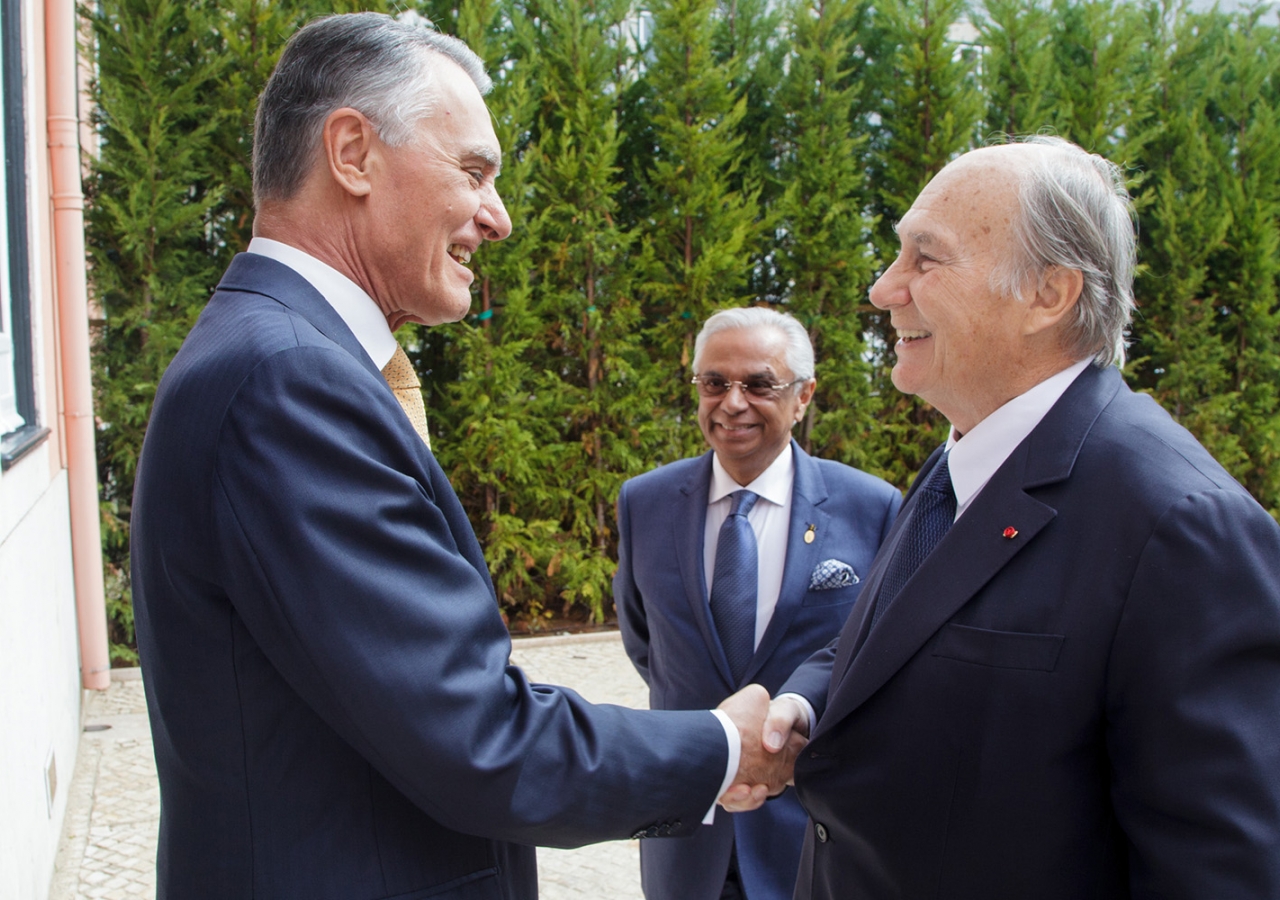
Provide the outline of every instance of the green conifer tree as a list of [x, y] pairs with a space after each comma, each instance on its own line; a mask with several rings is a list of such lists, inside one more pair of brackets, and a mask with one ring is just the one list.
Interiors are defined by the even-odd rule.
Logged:
[[619, 180], [617, 162], [622, 140], [617, 127], [615, 100], [629, 85], [618, 80], [617, 45], [630, 10], [625, 0], [558, 0], [541, 8], [540, 66], [544, 101], [539, 121], [535, 168], [538, 229], [542, 240], [534, 292], [546, 353], [537, 387], [537, 414], [562, 423], [560, 439], [547, 471], [560, 501], [561, 546], [552, 561], [564, 602], [582, 604], [597, 621], [603, 618], [614, 566], [615, 531], [614, 504], [623, 479], [646, 470], [662, 431], [651, 415], [650, 382], [637, 376], [653, 376], [639, 338], [640, 308], [634, 294], [628, 257], [631, 241], [617, 223]]
[[1058, 134], [1094, 152], [1112, 156], [1127, 132], [1134, 104], [1142, 97], [1145, 88], [1154, 86], [1151, 64], [1159, 58], [1142, 45], [1141, 36], [1149, 31], [1142, 26], [1147, 14], [1135, 4], [1110, 0], [1053, 0], [1049, 44], [1053, 54], [1052, 76], [1047, 96], [1045, 124]]
[[[928, 181], [950, 160], [976, 143], [984, 105], [977, 81], [977, 49], [958, 40], [957, 30], [970, 11], [964, 0], [888, 0], [878, 8], [873, 52], [881, 57], [871, 81], [878, 93], [869, 174], [874, 192], [871, 207], [877, 218], [873, 238], [881, 270], [897, 256], [899, 241], [893, 228]], [[878, 467], [894, 484], [906, 485], [932, 449], [946, 437], [945, 421], [923, 402], [897, 391], [890, 380], [896, 337], [887, 314], [876, 310], [867, 317], [868, 356], [872, 367], [872, 392], [880, 402], [879, 427], [872, 435]]]
[[701, 448], [701, 439], [692, 412], [692, 389], [686, 383], [690, 377], [694, 338], [701, 323], [715, 310], [744, 302], [749, 272], [747, 264], [758, 236], [757, 186], [734, 190], [733, 179], [744, 163], [740, 125], [747, 109], [745, 99], [733, 90], [731, 68], [714, 60], [715, 0], [659, 0], [652, 9], [655, 26], [651, 60], [644, 77], [653, 94], [653, 157], [646, 174], [649, 217], [635, 226], [642, 231], [640, 261], [654, 363], [669, 373], [669, 386], [657, 409], [668, 408], [669, 443], [655, 463], [692, 454]]
[[539, 102], [536, 64], [527, 59], [534, 42], [523, 6], [472, 0], [458, 6], [458, 34], [484, 58], [496, 85], [487, 100], [503, 152], [503, 169], [496, 185], [514, 226], [511, 236], [501, 243], [484, 245], [473, 257], [475, 299], [472, 314], [460, 324], [418, 330], [415, 358], [428, 397], [433, 426], [433, 448], [452, 483], [483, 546], [505, 616], [513, 623], [540, 619], [554, 590], [545, 577], [558, 543], [555, 504], [549, 502], [547, 457], [560, 440], [557, 422], [530, 409], [538, 373], [538, 337], [542, 327], [534, 311], [531, 278], [539, 241], [533, 192], [534, 163], [529, 144]]
[[1050, 15], [1040, 0], [987, 0], [975, 21], [983, 45], [982, 82], [987, 107], [985, 130], [987, 135], [1014, 135], [1038, 132], [1052, 123], [1052, 107], [1049, 91], [1054, 75], [1053, 47], [1050, 41]]
[[220, 273], [208, 228], [226, 189], [210, 175], [206, 164], [224, 114], [209, 101], [226, 71], [226, 59], [211, 51], [216, 23], [211, 5], [170, 0], [103, 0], [88, 18], [95, 44], [96, 77], [90, 89], [95, 105], [91, 118], [99, 142], [86, 187], [91, 290], [101, 315], [94, 346], [95, 411], [100, 423], [97, 446], [104, 529], [104, 554], [113, 652], [117, 660], [132, 660], [132, 618], [128, 572], [128, 529], [134, 474], [157, 383], [203, 306]]
[[[763, 236], [773, 233], [775, 225], [769, 213], [784, 189], [777, 170], [777, 141], [787, 111], [778, 103], [777, 92], [783, 76], [788, 50], [783, 39], [783, 5], [770, 0], [719, 0], [714, 41], [716, 61], [724, 65], [733, 92], [746, 100], [746, 111], [739, 125], [742, 165], [730, 178], [729, 184], [734, 191], [757, 192], [760, 231]], [[773, 248], [771, 240], [756, 243], [751, 255], [746, 292], [757, 301], [778, 302], [784, 293], [772, 257]]]
[[1213, 158], [1219, 169], [1212, 185], [1224, 205], [1231, 224], [1207, 260], [1206, 295], [1213, 298], [1215, 330], [1225, 352], [1225, 392], [1217, 396], [1231, 398], [1229, 412], [1214, 433], [1203, 428], [1205, 442], [1217, 446], [1223, 463], [1273, 514], [1280, 518], [1280, 275], [1280, 61], [1276, 26], [1262, 24], [1262, 8], [1228, 15], [1209, 13], [1189, 16], [1188, 29], [1205, 36], [1216, 51], [1206, 60], [1218, 76], [1205, 110], [1213, 138]]
[[818, 389], [807, 416], [795, 435], [808, 452], [876, 470], [874, 412], [862, 333], [867, 312], [866, 295], [875, 263], [870, 250], [870, 221], [864, 216], [865, 176], [862, 163], [866, 137], [851, 131], [862, 105], [862, 85], [851, 76], [850, 62], [863, 9], [862, 0], [799, 0], [790, 7], [787, 35], [791, 49], [788, 73], [777, 95], [786, 118], [779, 132], [779, 181], [786, 187], [775, 208], [778, 238], [773, 256], [779, 283], [785, 286], [785, 308], [807, 326], [816, 351]]

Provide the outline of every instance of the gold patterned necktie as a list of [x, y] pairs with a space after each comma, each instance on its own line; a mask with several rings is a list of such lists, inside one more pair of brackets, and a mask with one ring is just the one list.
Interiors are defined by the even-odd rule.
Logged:
[[413, 367], [403, 348], [397, 343], [395, 354], [381, 371], [397, 400], [414, 428], [429, 449], [431, 445], [421, 388], [421, 384]]

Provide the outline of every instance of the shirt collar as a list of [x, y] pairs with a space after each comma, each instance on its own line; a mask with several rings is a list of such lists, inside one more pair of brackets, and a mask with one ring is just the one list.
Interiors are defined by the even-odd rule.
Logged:
[[309, 282], [334, 309], [353, 334], [377, 368], [382, 369], [391, 359], [395, 352], [397, 343], [381, 310], [368, 294], [343, 274], [310, 254], [282, 242], [255, 236], [247, 248], [248, 252], [274, 259], [290, 268]]
[[957, 515], [962, 514], [970, 502], [1017, 447], [1039, 423], [1092, 360], [1085, 360], [1076, 363], [1043, 381], [1021, 395], [1009, 401], [980, 422], [961, 438], [952, 427], [947, 443], [949, 472], [957, 501]]
[[[787, 504], [793, 481], [794, 471], [792, 446], [789, 441], [769, 467], [745, 488], [780, 507]], [[714, 503], [743, 488], [730, 476], [721, 463], [717, 455], [713, 453], [712, 476], [708, 500], [709, 504]]]

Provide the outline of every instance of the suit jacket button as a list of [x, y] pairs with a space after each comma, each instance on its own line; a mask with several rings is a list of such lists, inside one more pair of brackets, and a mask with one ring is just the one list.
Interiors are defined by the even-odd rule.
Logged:
[[821, 823], [815, 823], [815, 835], [818, 841], [822, 843], [826, 843], [830, 837], [825, 826]]

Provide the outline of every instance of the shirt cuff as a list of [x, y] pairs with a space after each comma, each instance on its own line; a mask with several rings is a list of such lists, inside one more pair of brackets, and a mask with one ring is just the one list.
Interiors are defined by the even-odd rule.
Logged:
[[[717, 799], [725, 793], [733, 782], [741, 761], [741, 739], [738, 730], [727, 713], [721, 710], [710, 710], [720, 722], [725, 732], [729, 752], [725, 776], [716, 795]], [[716, 811], [716, 804], [714, 801], [702, 821], [702, 825], [709, 825], [714, 823]]]

